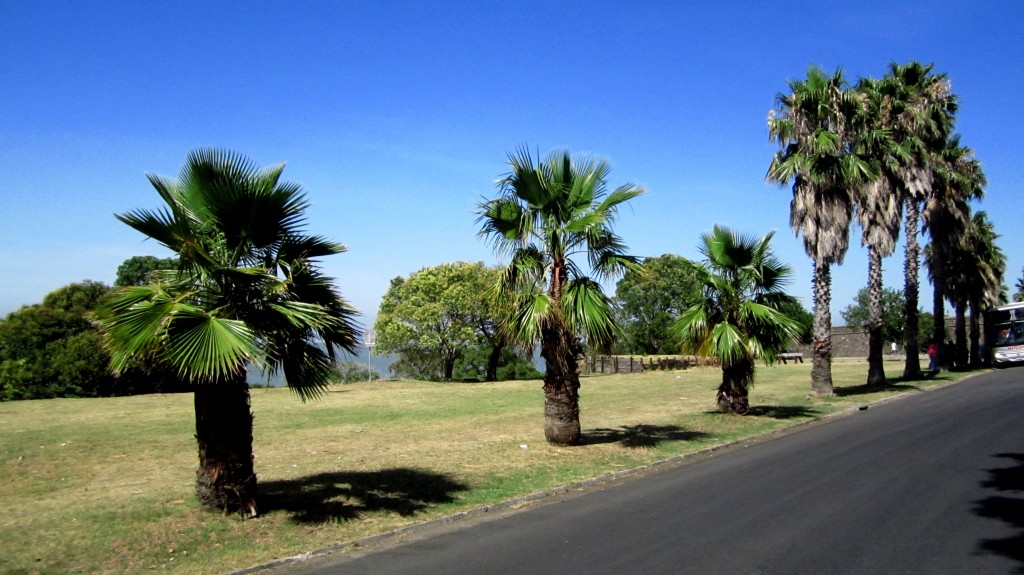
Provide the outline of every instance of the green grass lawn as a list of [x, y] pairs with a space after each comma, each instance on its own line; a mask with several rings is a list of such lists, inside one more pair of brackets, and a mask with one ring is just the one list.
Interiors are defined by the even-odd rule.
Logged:
[[[542, 394], [540, 381], [464, 384], [388, 381], [337, 386], [322, 401], [304, 404], [285, 389], [253, 389], [255, 463], [260, 485], [260, 518], [251, 521], [200, 510], [193, 493], [196, 452], [191, 394], [101, 399], [65, 399], [0, 403], [0, 574], [138, 572], [220, 573], [331, 545], [607, 473], [627, 469], [780, 428], [889, 396], [953, 381], [962, 375], [942, 373], [936, 379], [865, 394], [866, 362], [835, 362], [836, 398], [808, 401], [810, 363], [758, 369], [748, 417], [713, 414], [720, 371], [713, 368], [585, 378], [581, 390], [582, 447], [549, 446], [543, 439]], [[888, 363], [890, 373], [899, 373], [903, 364]]]

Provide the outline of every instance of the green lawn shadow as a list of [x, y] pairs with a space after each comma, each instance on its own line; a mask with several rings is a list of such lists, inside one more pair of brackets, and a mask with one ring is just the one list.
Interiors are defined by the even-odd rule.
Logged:
[[621, 443], [624, 447], [635, 448], [652, 448], [665, 441], [689, 441], [701, 438], [708, 434], [694, 431], [687, 431], [680, 427], [673, 425], [662, 426], [643, 424], [622, 426], [616, 429], [602, 428], [588, 430], [582, 434], [581, 445], [592, 445], [614, 443]]
[[469, 486], [454, 480], [449, 475], [408, 468], [396, 468], [367, 472], [328, 472], [292, 479], [260, 482], [258, 501], [261, 513], [286, 511], [294, 523], [310, 524], [357, 519], [365, 512], [386, 511], [405, 516], [411, 516], [434, 505], [453, 502], [456, 493], [469, 490]]

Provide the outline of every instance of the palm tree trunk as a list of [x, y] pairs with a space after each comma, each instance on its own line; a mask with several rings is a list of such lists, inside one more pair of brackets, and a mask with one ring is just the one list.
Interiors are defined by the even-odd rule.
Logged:
[[920, 204], [915, 200], [909, 200], [906, 205], [906, 238], [904, 268], [905, 315], [906, 319], [905, 336], [905, 347], [906, 355], [903, 376], [903, 380], [915, 380], [923, 377], [919, 356], [920, 351], [919, 340], [919, 282], [918, 278], [919, 270], [919, 261], [918, 226], [920, 215]]
[[950, 360], [952, 350], [947, 349], [946, 340], [946, 325], [944, 305], [945, 301], [944, 295], [941, 287], [943, 280], [940, 270], [933, 270], [933, 316], [934, 322], [932, 338], [936, 345], [939, 369], [949, 366], [945, 364]]
[[244, 515], [256, 516], [257, 479], [254, 470], [252, 444], [252, 417], [248, 384], [244, 372], [225, 381], [196, 385], [194, 395], [199, 464], [196, 474], [196, 490], [198, 498], [204, 507], [222, 509], [226, 512], [237, 509]]
[[886, 381], [883, 363], [883, 353], [882, 328], [883, 324], [882, 311], [882, 259], [879, 251], [868, 245], [869, 265], [869, 278], [868, 282], [869, 296], [869, 314], [868, 325], [869, 345], [867, 386], [878, 386], [885, 385]]
[[831, 368], [831, 314], [830, 310], [831, 290], [831, 280], [829, 264], [814, 262], [813, 267], [814, 320], [813, 332], [811, 384], [811, 397], [832, 396], [834, 392]]
[[718, 407], [721, 413], [733, 413], [743, 415], [749, 412], [749, 405], [748, 390], [753, 378], [753, 362], [748, 360], [742, 360], [732, 365], [722, 367], [723, 377], [716, 396]]
[[970, 343], [969, 356], [969, 364], [972, 369], [977, 369], [981, 367], [980, 342], [980, 324], [979, 317], [981, 304], [979, 300], [972, 297], [969, 306], [970, 313], [969, 328], [969, 339]]
[[955, 366], [962, 368], [967, 366], [967, 346], [966, 323], [966, 302], [960, 302], [955, 303]]
[[541, 354], [545, 361], [546, 369], [544, 380], [545, 406], [545, 437], [548, 442], [558, 445], [579, 445], [581, 437], [579, 414], [579, 373], [578, 360], [582, 353], [582, 346], [577, 338], [560, 325], [542, 327], [542, 343]]

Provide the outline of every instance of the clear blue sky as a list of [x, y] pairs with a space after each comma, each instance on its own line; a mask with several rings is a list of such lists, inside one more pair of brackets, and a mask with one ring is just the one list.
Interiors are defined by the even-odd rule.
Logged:
[[[1015, 283], [1024, 265], [1024, 143], [1023, 4], [1005, 1], [721, 2], [415, 2], [153, 2], [0, 0], [0, 316], [41, 299], [48, 291], [85, 278], [113, 283], [117, 266], [131, 255], [170, 255], [112, 217], [114, 213], [160, 205], [144, 174], [176, 175], [189, 149], [209, 146], [236, 149], [264, 166], [286, 161], [285, 178], [302, 183], [311, 201], [309, 229], [349, 245], [350, 252], [324, 260], [325, 268], [370, 324], [390, 278], [454, 260], [497, 262], [488, 246], [476, 237], [474, 203], [495, 193], [494, 180], [506, 171], [506, 154], [523, 144], [544, 154], [558, 148], [598, 154], [612, 162], [611, 187], [632, 181], [649, 189], [622, 212], [617, 230], [638, 256], [674, 253], [695, 258], [698, 235], [719, 222], [756, 235], [777, 228], [776, 251], [796, 269], [791, 291], [811, 307], [810, 261], [787, 225], [791, 191], [763, 182], [774, 148], [767, 139], [766, 116], [787, 80], [803, 78], [808, 64], [844, 69], [849, 78], [884, 75], [888, 63], [917, 59], [949, 75], [962, 104], [957, 127], [982, 162], [990, 183], [980, 208], [989, 211], [1009, 260], [1007, 284]], [[834, 272], [834, 319], [866, 282], [866, 257], [855, 228], [846, 262]], [[901, 249], [885, 263], [887, 287], [902, 288]], [[929, 307], [931, 289], [922, 273], [922, 303]]]

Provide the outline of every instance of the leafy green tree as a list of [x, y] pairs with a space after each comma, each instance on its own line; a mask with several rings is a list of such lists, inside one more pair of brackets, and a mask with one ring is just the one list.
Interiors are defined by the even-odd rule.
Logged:
[[491, 240], [498, 254], [510, 261], [500, 281], [499, 298], [513, 302], [514, 309], [506, 324], [509, 335], [525, 349], [540, 343], [540, 353], [545, 362], [545, 438], [557, 445], [577, 445], [581, 437], [579, 418], [579, 363], [584, 351], [582, 336], [593, 349], [610, 349], [617, 331], [611, 300], [603, 292], [600, 284], [580, 267], [585, 259], [591, 273], [600, 279], [616, 279], [638, 261], [625, 253], [626, 246], [612, 230], [619, 206], [643, 193], [643, 188], [627, 183], [608, 194], [605, 182], [610, 169], [608, 163], [587, 158], [572, 158], [568, 152], [554, 152], [544, 160], [534, 160], [525, 148], [509, 156], [511, 172], [499, 181], [499, 196], [478, 205], [480, 235]]
[[813, 262], [814, 324], [814, 340], [812, 350], [811, 394], [815, 396], [833, 395], [831, 368], [831, 266], [841, 264], [848, 249], [855, 192], [863, 182], [868, 167], [851, 149], [851, 133], [848, 124], [861, 105], [854, 91], [849, 89], [841, 70], [830, 76], [816, 66], [808, 68], [806, 80], [790, 80], [790, 92], [776, 96], [776, 107], [769, 113], [768, 124], [770, 137], [780, 148], [773, 158], [767, 174], [767, 180], [785, 185], [791, 182], [793, 195], [790, 212], [790, 227], [803, 238], [804, 248]]
[[642, 267], [628, 270], [616, 285], [615, 306], [617, 318], [623, 329], [623, 336], [615, 346], [623, 353], [638, 354], [665, 354], [678, 352], [678, 343], [670, 334], [670, 327], [682, 311], [700, 300], [700, 286], [692, 269], [685, 258], [670, 253], [655, 257], [645, 258]]
[[1022, 268], [1021, 277], [1017, 281], [1015, 287], [1016, 292], [1013, 297], [1014, 301], [1021, 302], [1019, 301], [1024, 301], [1024, 268]]
[[147, 175], [166, 206], [154, 211], [141, 209], [118, 215], [118, 219], [176, 253], [181, 260], [176, 272], [151, 276], [150, 284], [123, 288], [98, 314], [117, 370], [127, 367], [136, 357], [150, 355], [175, 367], [182, 378], [194, 386], [199, 466], [196, 475], [196, 492], [203, 507], [236, 508], [255, 516], [257, 481], [253, 467], [252, 424], [246, 369], [250, 364], [284, 376], [286, 383], [304, 400], [317, 398], [331, 381], [338, 348], [355, 352], [359, 336], [352, 309], [337, 292], [332, 280], [321, 273], [317, 258], [345, 252], [345, 246], [304, 232], [307, 200], [298, 185], [280, 179], [284, 164], [262, 170], [243, 156], [227, 151], [204, 149], [191, 152], [177, 180]]
[[[884, 289], [881, 296], [882, 318], [882, 326], [880, 331], [883, 342], [896, 342], [902, 344], [905, 340], [905, 297], [902, 291], [891, 289]], [[870, 301], [871, 297], [869, 288], [862, 288], [857, 294], [853, 303], [849, 305], [840, 312], [847, 326], [853, 327], [867, 331], [870, 323]]]
[[162, 270], [175, 270], [178, 266], [179, 258], [157, 258], [153, 256], [133, 256], [122, 263], [118, 268], [115, 283], [116, 287], [138, 286], [150, 283], [150, 275], [154, 272]]
[[8, 315], [0, 325], [0, 400], [39, 399], [58, 397], [93, 397], [118, 394], [117, 382], [107, 368], [109, 356], [103, 346], [97, 330], [89, 319], [89, 313], [108, 295], [109, 287], [99, 282], [88, 280], [60, 288], [46, 295], [42, 303], [24, 307]]
[[700, 250], [706, 259], [692, 265], [703, 287], [703, 300], [684, 311], [672, 329], [680, 339], [684, 351], [718, 360], [722, 368], [723, 378], [717, 392], [717, 401], [720, 412], [746, 414], [749, 408], [748, 391], [754, 380], [755, 360], [762, 359], [771, 365], [799, 334], [800, 325], [778, 310], [778, 303], [788, 297], [782, 290], [790, 275], [790, 269], [775, 257], [770, 248], [771, 232], [760, 239], [738, 235], [731, 230], [716, 225], [711, 233], [702, 234]]
[[377, 337], [377, 354], [398, 354], [399, 358], [391, 367], [396, 375], [422, 379], [451, 380], [456, 361], [464, 350], [485, 343], [490, 352], [487, 370], [488, 379], [494, 379], [501, 351], [506, 345], [506, 340], [498, 329], [500, 307], [493, 304], [490, 293], [500, 274], [497, 269], [485, 267], [483, 263], [455, 262], [422, 269], [406, 278], [394, 278], [382, 300], [375, 326]]

